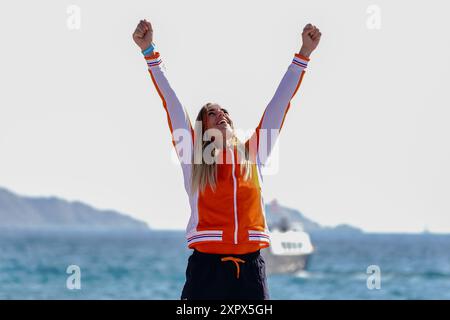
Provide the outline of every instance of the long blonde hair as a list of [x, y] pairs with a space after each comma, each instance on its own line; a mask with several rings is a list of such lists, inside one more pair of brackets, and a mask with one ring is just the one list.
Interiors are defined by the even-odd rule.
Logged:
[[[200, 109], [195, 122], [194, 131], [194, 151], [192, 157], [192, 164], [191, 187], [193, 194], [197, 191], [204, 192], [205, 188], [209, 184], [213, 191], [215, 191], [217, 182], [217, 162], [209, 163], [205, 162], [204, 156], [204, 151], [213, 141], [203, 140], [206, 129], [205, 117], [209, 107], [218, 104], [209, 102]], [[231, 126], [233, 130], [233, 135], [231, 139], [232, 146], [237, 146], [237, 150], [241, 161], [241, 175], [243, 174], [245, 180], [252, 178], [252, 165], [250, 159], [248, 147], [247, 147], [235, 136], [233, 123], [231, 121]], [[215, 157], [217, 149], [212, 146], [211, 156]]]

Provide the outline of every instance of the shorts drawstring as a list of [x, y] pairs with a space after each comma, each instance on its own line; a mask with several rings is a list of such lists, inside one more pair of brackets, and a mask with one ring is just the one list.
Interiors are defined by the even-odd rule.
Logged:
[[239, 263], [245, 263], [245, 261], [241, 259], [234, 257], [231, 256], [222, 258], [221, 259], [222, 262], [229, 261], [233, 261], [235, 263], [237, 270], [237, 279], [239, 279], [240, 268]]

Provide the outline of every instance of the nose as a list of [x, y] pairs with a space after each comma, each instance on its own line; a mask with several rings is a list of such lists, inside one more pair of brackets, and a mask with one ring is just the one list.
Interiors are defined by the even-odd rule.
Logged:
[[216, 114], [216, 116], [215, 120], [218, 121], [219, 121], [225, 118], [224, 113], [220, 111]]

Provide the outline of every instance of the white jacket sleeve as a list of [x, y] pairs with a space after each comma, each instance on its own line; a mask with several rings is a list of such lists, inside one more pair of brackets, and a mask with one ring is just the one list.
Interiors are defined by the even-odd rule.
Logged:
[[167, 114], [168, 125], [172, 136], [172, 141], [181, 162], [186, 164], [191, 162], [191, 155], [193, 147], [193, 129], [189, 118], [187, 112], [180, 102], [176, 94], [170, 84], [166, 76], [161, 58], [159, 52], [154, 52], [149, 56], [145, 56], [150, 76], [157, 91], [162, 101], [163, 106]]
[[282, 127], [287, 113], [290, 107], [290, 103], [298, 90], [302, 81], [309, 59], [298, 54], [295, 54], [293, 61], [289, 66], [278, 87], [273, 97], [267, 106], [255, 132], [248, 142], [255, 147], [259, 158], [259, 162], [264, 165], [267, 161], [276, 142], [280, 131]]

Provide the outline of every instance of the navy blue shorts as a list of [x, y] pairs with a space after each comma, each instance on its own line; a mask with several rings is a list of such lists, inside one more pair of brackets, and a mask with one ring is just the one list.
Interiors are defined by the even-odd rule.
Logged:
[[265, 266], [265, 262], [259, 251], [246, 254], [217, 254], [203, 253], [194, 249], [193, 253], [189, 258], [186, 273], [186, 280], [181, 297], [182, 300], [217, 300], [226, 299], [265, 300], [269, 299], [266, 277]]

